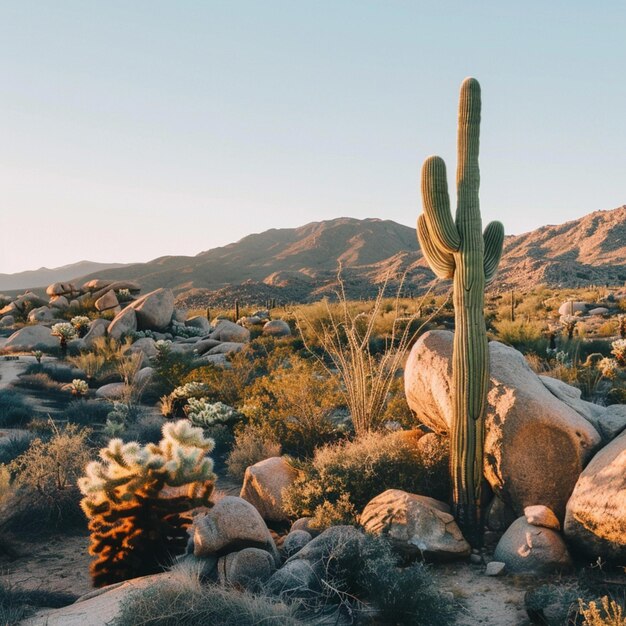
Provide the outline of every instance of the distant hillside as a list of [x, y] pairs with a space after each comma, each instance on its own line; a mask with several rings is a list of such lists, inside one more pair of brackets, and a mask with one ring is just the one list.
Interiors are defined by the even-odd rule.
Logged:
[[[445, 288], [433, 275], [421, 255], [414, 229], [388, 220], [340, 218], [311, 224], [293, 229], [274, 229], [248, 236], [237, 242], [192, 256], [165, 256], [149, 262], [84, 273], [76, 282], [97, 278], [128, 279], [137, 281], [145, 292], [162, 286], [174, 289], [180, 303], [192, 306], [231, 304], [238, 297], [242, 303], [262, 303], [270, 297], [282, 302], [316, 300], [337, 288], [337, 268], [341, 263], [348, 296], [356, 298], [374, 296], [388, 276], [393, 289], [405, 274], [405, 292], [420, 292], [432, 284]], [[504, 256], [493, 289], [527, 289], [542, 283], [554, 286], [571, 287], [588, 284], [623, 284], [626, 279], [626, 205], [610, 211], [597, 211], [577, 220], [556, 226], [545, 226], [524, 235], [506, 237]], [[53, 280], [77, 279], [81, 272], [68, 272], [74, 274]]]
[[86, 274], [97, 273], [110, 269], [120, 268], [124, 267], [124, 264], [116, 263], [101, 263], [86, 261], [82, 261], [72, 264], [50, 269], [50, 268], [43, 267], [36, 270], [25, 271], [12, 274], [0, 274], [0, 292], [15, 290], [23, 290], [29, 288], [34, 288], [45, 287], [52, 283], [62, 281], [67, 281]]

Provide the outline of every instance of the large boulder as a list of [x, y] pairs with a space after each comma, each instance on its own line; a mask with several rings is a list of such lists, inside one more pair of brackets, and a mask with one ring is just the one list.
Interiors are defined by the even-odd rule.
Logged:
[[228, 320], [221, 319], [217, 323], [213, 332], [211, 333], [210, 338], [223, 342], [227, 342], [244, 343], [250, 341], [250, 331], [242, 326], [236, 324]]
[[34, 309], [29, 312], [28, 317], [28, 321], [32, 323], [43, 322], [48, 322], [53, 320], [57, 317], [56, 313], [47, 306], [43, 306]]
[[622, 434], [597, 453], [580, 476], [567, 506], [564, 527], [565, 536], [572, 544], [586, 555], [595, 559], [599, 557], [626, 565], [626, 432]]
[[429, 497], [418, 495], [395, 489], [389, 489], [374, 498], [367, 504], [360, 517], [360, 522], [367, 533], [387, 536], [398, 551], [410, 557], [420, 556], [429, 561], [444, 561], [469, 556], [472, 548], [464, 539], [447, 504]]
[[160, 288], [143, 296], [129, 305], [136, 312], [138, 329], [143, 330], [147, 329], [154, 330], [165, 330], [170, 324], [174, 311], [174, 297], [173, 293], [170, 289]]
[[611, 441], [621, 432], [626, 429], [626, 405], [617, 405], [603, 406], [582, 400], [581, 395], [581, 390], [558, 379], [547, 376], [540, 376], [541, 381], [551, 393], [589, 421], [600, 434], [605, 442]]
[[145, 337], [136, 340], [131, 346], [129, 351], [133, 354], [141, 352], [145, 357], [149, 359], [157, 355], [157, 351], [156, 344], [155, 340], [149, 337]]
[[113, 290], [109, 290], [103, 295], [97, 299], [95, 301], [94, 305], [96, 309], [101, 312], [111, 310], [115, 310], [119, 308], [119, 303], [116, 295]]
[[201, 330], [205, 335], [207, 335], [212, 331], [212, 327], [206, 317], [199, 315], [190, 318], [184, 321], [184, 322], [187, 327], [194, 328]]
[[194, 521], [193, 532], [194, 552], [195, 556], [200, 557], [215, 555], [223, 555], [247, 547], [255, 547], [268, 551], [279, 563], [279, 556], [270, 532], [256, 508], [242, 498], [231, 496], [225, 496], [212, 507], [206, 515], [197, 516]]
[[97, 338], [105, 336], [108, 328], [111, 322], [101, 318], [99, 318], [92, 321], [90, 325], [89, 329], [83, 339], [87, 348], [89, 349], [93, 347], [94, 343]]
[[69, 300], [64, 296], [54, 296], [50, 298], [49, 303], [50, 307], [57, 309], [60, 311], [64, 311], [69, 308]]
[[122, 382], [112, 382], [104, 385], [97, 389], [95, 393], [96, 397], [102, 398], [110, 400], [117, 400], [123, 397], [127, 390], [127, 386]]
[[572, 566], [572, 561], [566, 545], [562, 537], [557, 531], [528, 523], [525, 517], [520, 517], [510, 526], [501, 538], [497, 545], [493, 556], [494, 560], [505, 563], [507, 570], [512, 573], [545, 574], [570, 570]]
[[263, 328], [263, 335], [277, 337], [282, 337], [291, 336], [291, 330], [289, 324], [283, 320], [276, 319], [266, 322]]
[[560, 316], [573, 316], [579, 313], [585, 314], [587, 310], [587, 305], [585, 302], [575, 301], [568, 301], [561, 304], [559, 308], [558, 312]]
[[259, 512], [264, 520], [278, 522], [287, 520], [288, 518], [283, 509], [283, 499], [282, 494], [283, 490], [292, 484], [298, 476], [298, 471], [282, 457], [273, 457], [261, 461], [247, 468], [245, 474], [240, 497], [251, 503]]
[[59, 339], [51, 334], [51, 329], [40, 325], [34, 325], [32, 326], [27, 326], [17, 331], [10, 336], [4, 346], [4, 349], [9, 352], [13, 352], [39, 350], [49, 350], [59, 347]]
[[[584, 466], [600, 443], [600, 435], [586, 419], [551, 393], [529, 366], [521, 353], [498, 342], [490, 342], [489, 347], [491, 376], [486, 413], [485, 457], [484, 474], [497, 495], [520, 516], [526, 506], [540, 504], [548, 506], [562, 520], [567, 501]], [[405, 389], [408, 403], [421, 422], [441, 434], [448, 434], [452, 416], [452, 350], [453, 334], [448, 331], [432, 331], [423, 335], [411, 350], [405, 370]]]
[[80, 290], [72, 283], [68, 282], [57, 282], [48, 286], [45, 293], [49, 296], [64, 296], [70, 300], [74, 298], [80, 294]]
[[107, 332], [110, 337], [119, 341], [126, 334], [137, 329], [137, 318], [135, 310], [131, 307], [127, 307], [118, 313], [107, 328]]

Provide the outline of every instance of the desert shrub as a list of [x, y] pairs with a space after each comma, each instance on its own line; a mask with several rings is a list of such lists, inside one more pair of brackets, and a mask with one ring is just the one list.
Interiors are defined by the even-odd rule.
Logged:
[[154, 585], [145, 590], [131, 594], [122, 602], [120, 614], [114, 622], [114, 626], [193, 626], [199, 624], [218, 624], [222, 626], [256, 626], [263, 624], [270, 626], [303, 626], [308, 621], [301, 621], [297, 615], [298, 606], [261, 595], [255, 595], [228, 587], [224, 587], [213, 584], [201, 585], [198, 574], [193, 572], [187, 575], [179, 575], [172, 581]]
[[88, 426], [94, 424], [98, 424], [105, 423], [108, 415], [111, 410], [111, 406], [109, 402], [97, 400], [90, 400], [82, 398], [72, 400], [63, 411], [62, 418], [73, 424]]
[[34, 413], [31, 406], [20, 392], [10, 389], [2, 389], [0, 392], [0, 427], [18, 427], [26, 425], [31, 419]]
[[262, 433], [253, 428], [246, 428], [238, 433], [235, 437], [234, 444], [226, 462], [229, 475], [236, 479], [241, 480], [244, 476], [246, 468], [262, 460], [272, 457], [281, 455], [282, 450], [281, 446], [276, 440], [270, 439], [266, 439]]
[[[297, 323], [306, 346], [306, 337], [312, 335], [316, 343], [323, 348], [326, 358], [317, 357], [329, 374], [339, 379], [341, 393], [350, 412], [355, 431], [358, 435], [381, 427], [391, 387], [404, 360], [410, 344], [423, 324], [415, 330], [412, 323], [416, 318], [416, 314], [408, 315], [401, 313], [401, 301], [397, 297], [394, 303], [389, 332], [382, 345], [377, 348], [372, 345], [377, 321], [384, 309], [384, 285], [373, 304], [367, 304], [366, 309], [356, 313], [347, 299], [343, 282], [339, 276], [338, 310], [334, 311], [325, 300], [327, 319], [314, 321], [304, 316]], [[311, 349], [312, 354], [318, 355], [317, 351]], [[331, 366], [326, 364], [326, 359], [330, 360]]]
[[14, 433], [3, 439], [0, 443], [0, 465], [9, 463], [25, 452], [31, 444], [34, 438], [30, 433]]
[[0, 624], [7, 625], [16, 624], [29, 615], [34, 608], [58, 608], [69, 605], [77, 599], [76, 596], [58, 592], [52, 592], [44, 590], [25, 590], [4, 582], [0, 582]]
[[559, 626], [572, 623], [569, 619], [576, 604], [581, 591], [580, 587], [577, 582], [551, 583], [541, 585], [527, 592], [524, 598], [526, 610], [533, 623], [542, 624], [546, 626]]
[[69, 383], [73, 380], [81, 377], [80, 373], [75, 367], [62, 363], [46, 361], [39, 363], [32, 363], [23, 371], [23, 375], [43, 374], [47, 375], [51, 380], [60, 383]]
[[35, 391], [42, 391], [49, 395], [55, 396], [64, 395], [66, 393], [62, 390], [63, 384], [55, 381], [48, 374], [42, 373], [36, 374], [24, 374], [20, 375], [18, 380], [14, 384], [19, 387]]
[[[187, 528], [191, 520], [183, 514], [199, 506], [209, 506], [214, 483], [213, 462], [208, 455], [213, 447], [213, 441], [204, 437], [202, 429], [192, 427], [186, 419], [163, 425], [163, 437], [159, 443], [142, 446], [135, 442], [125, 443], [120, 439], [113, 439], [100, 453], [101, 461], [94, 461], [87, 466], [85, 477], [80, 479], [79, 484], [83, 497], [81, 507], [89, 520], [88, 526], [91, 534], [90, 553], [97, 558], [92, 562], [90, 570], [94, 585], [98, 587], [135, 577], [158, 572], [171, 557], [185, 548], [188, 539]], [[185, 493], [175, 489], [167, 495], [165, 489], [185, 487]]]
[[185, 378], [194, 368], [194, 356], [186, 352], [173, 352], [168, 342], [160, 340], [156, 342], [157, 353], [152, 360], [152, 364], [155, 370], [151, 386], [155, 389], [155, 393], [162, 395], [169, 394], [177, 387], [184, 383]]
[[525, 353], [545, 354], [548, 342], [543, 333], [544, 325], [542, 322], [532, 322], [521, 320], [517, 320], [513, 322], [507, 319], [503, 319], [493, 323], [496, 333], [497, 340], [513, 347]]
[[85, 374], [87, 380], [90, 382], [96, 381], [104, 372], [109, 370], [110, 366], [107, 362], [103, 353], [91, 352], [82, 352], [81, 354], [74, 356], [68, 358], [68, 361]]
[[245, 392], [245, 402], [241, 409], [249, 424], [263, 434], [266, 439], [280, 441], [285, 451], [300, 456], [310, 456], [315, 447], [338, 439], [342, 435], [330, 418], [333, 411], [341, 405], [341, 395], [337, 379], [327, 374], [318, 366], [310, 360], [292, 356], [289, 360], [279, 364], [269, 373], [256, 379]]
[[292, 486], [284, 492], [285, 510], [294, 518], [305, 516], [317, 517], [319, 527], [329, 525], [321, 522], [332, 518], [334, 508], [338, 508], [339, 518], [344, 522], [356, 522], [356, 516], [372, 498], [386, 490], [392, 488], [446, 500], [449, 492], [448, 471], [448, 452], [446, 446], [435, 441], [422, 452], [404, 432], [387, 434], [371, 433], [352, 441], [323, 447], [316, 450], [313, 460], [300, 464], [301, 474]]
[[137, 420], [126, 427], [120, 437], [126, 442], [136, 441], [142, 444], [154, 443], [158, 444], [162, 437], [162, 430], [164, 423], [163, 418], [157, 415], [141, 415]]
[[87, 442], [89, 431], [73, 425], [68, 425], [62, 429], [53, 426], [53, 434], [48, 441], [38, 437], [34, 439], [28, 449], [9, 464], [8, 468], [14, 477], [12, 495], [5, 504], [0, 519], [1, 524], [5, 529], [34, 530], [52, 530], [62, 528], [67, 529], [85, 522], [78, 506], [79, 496], [76, 479], [83, 473], [85, 465], [92, 457]]
[[330, 590], [325, 600], [335, 601], [349, 615], [354, 609], [361, 614], [361, 622], [374, 615], [376, 623], [401, 625], [430, 626], [444, 626], [455, 622], [455, 608], [441, 595], [427, 566], [420, 562], [405, 568], [400, 567], [400, 558], [394, 553], [388, 540], [382, 537], [374, 537], [366, 535], [361, 542], [337, 542], [325, 558], [325, 588]]
[[587, 604], [579, 599], [579, 612], [583, 619], [583, 626], [626, 626], [626, 611], [615, 600], [611, 599], [607, 595], [596, 601], [591, 601]]
[[407, 402], [404, 387], [404, 380], [403, 376], [396, 376], [389, 389], [389, 396], [381, 420], [383, 424], [391, 425], [396, 424], [404, 428], [413, 428], [416, 424], [416, 419]]

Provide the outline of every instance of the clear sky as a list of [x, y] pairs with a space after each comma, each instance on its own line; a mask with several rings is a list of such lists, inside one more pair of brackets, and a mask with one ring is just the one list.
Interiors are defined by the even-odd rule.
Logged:
[[459, 85], [464, 77], [474, 75], [482, 84], [481, 199], [484, 220], [500, 218], [510, 234], [626, 204], [626, 4], [621, 0], [461, 1], [379, 0], [145, 0], [0, 0], [0, 273], [56, 266], [84, 259], [103, 261], [141, 261], [168, 254], [192, 254], [237, 240], [246, 234], [341, 216], [387, 218], [412, 226], [420, 210], [419, 169], [426, 155], [442, 154], [453, 177], [456, 157], [456, 111]]

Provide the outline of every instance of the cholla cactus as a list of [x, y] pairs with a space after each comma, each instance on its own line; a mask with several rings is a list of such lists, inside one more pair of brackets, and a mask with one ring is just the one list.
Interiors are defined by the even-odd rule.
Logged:
[[51, 335], [59, 337], [59, 338], [62, 357], [65, 358], [67, 351], [67, 341], [76, 338], [76, 331], [72, 324], [65, 322], [54, 324], [51, 329]]
[[186, 419], [164, 425], [161, 443], [142, 446], [136, 442], [126, 443], [119, 439], [113, 439], [100, 453], [101, 460], [88, 464], [85, 477], [79, 480], [79, 487], [84, 496], [81, 507], [89, 519], [91, 535], [90, 553], [98, 558], [91, 565], [92, 581], [97, 587], [156, 572], [175, 554], [183, 550], [187, 541], [186, 530], [191, 520], [183, 514], [199, 506], [209, 506], [215, 478], [212, 459], [208, 455], [214, 447], [213, 440], [204, 437], [202, 429], [193, 427]]
[[205, 333], [201, 330], [203, 329], [187, 326], [183, 323], [176, 320], [172, 320], [170, 327], [170, 332], [175, 336], [187, 338], [203, 336]]
[[598, 361], [597, 367], [602, 377], [606, 378], [611, 380], [616, 378], [619, 372], [619, 365], [616, 359], [604, 358]]
[[122, 288], [124, 289], [119, 289], [117, 292], [117, 296], [118, 302], [127, 302], [133, 299], [133, 297], [129, 289], [128, 289]]
[[41, 363], [42, 355], [43, 357], [43, 352], [40, 350], [35, 350], [34, 352], [33, 350], [33, 355], [38, 363]]
[[188, 418], [194, 425], [206, 428], [219, 424], [228, 424], [233, 422], [242, 417], [235, 409], [221, 402], [217, 402], [213, 403], [204, 398], [189, 398], [186, 410]]
[[79, 337], [83, 337], [86, 333], [89, 328], [91, 321], [88, 317], [84, 316], [76, 316], [71, 319], [71, 323], [77, 333]]
[[190, 382], [175, 388], [171, 395], [175, 398], [185, 399], [206, 397], [209, 393], [209, 388], [207, 384], [199, 382]]
[[626, 339], [620, 339], [612, 342], [612, 353], [615, 357], [617, 361], [620, 366], [626, 366]]
[[88, 394], [89, 390], [88, 384], [85, 380], [79, 379], [73, 379], [70, 385], [70, 389], [73, 395], [78, 396], [84, 396]]
[[72, 324], [67, 322], [55, 323], [51, 328], [51, 334], [58, 337], [62, 340], [67, 341], [76, 338], [76, 330]]
[[618, 330], [619, 334], [622, 339], [626, 339], [626, 315], [619, 315], [618, 318]]

